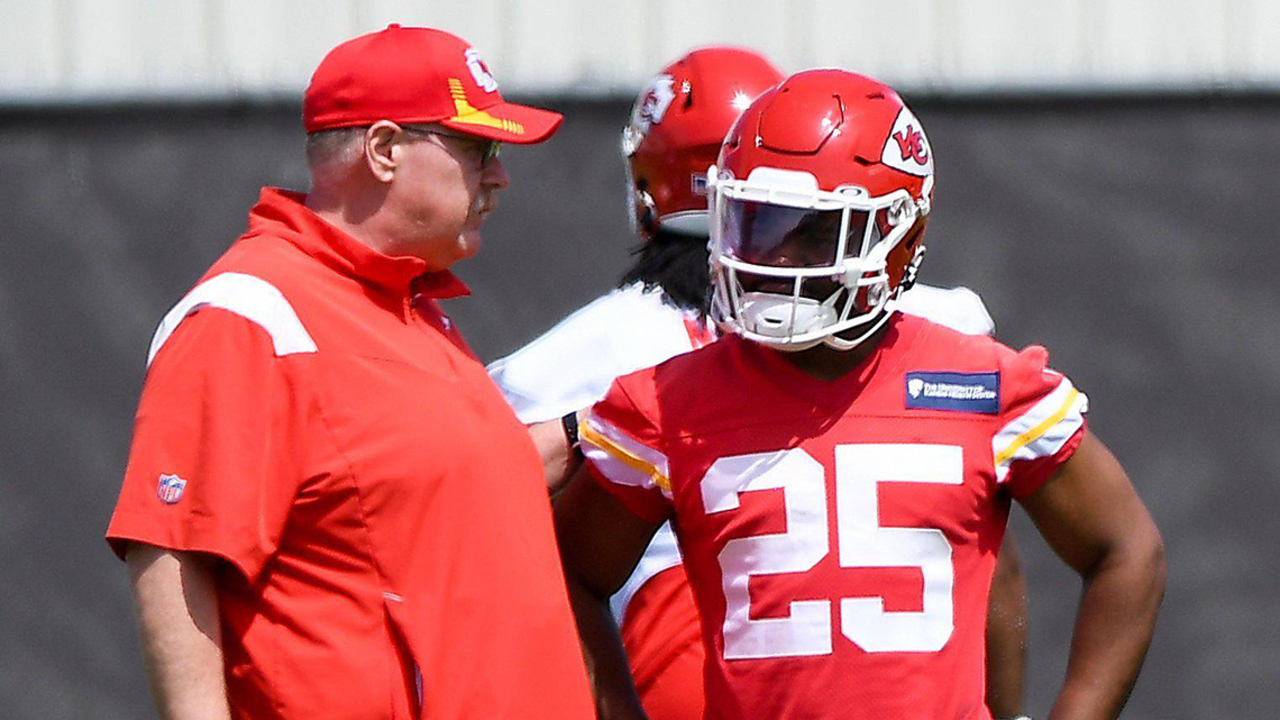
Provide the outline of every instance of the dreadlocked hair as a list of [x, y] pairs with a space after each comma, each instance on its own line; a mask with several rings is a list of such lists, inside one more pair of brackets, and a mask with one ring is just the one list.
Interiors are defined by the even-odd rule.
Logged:
[[619, 287], [641, 282], [646, 290], [657, 289], [662, 292], [664, 301], [680, 309], [699, 313], [703, 317], [709, 316], [710, 300], [709, 252], [706, 237], [674, 233], [658, 228], [650, 239], [637, 246], [632, 252], [635, 262], [622, 278]]

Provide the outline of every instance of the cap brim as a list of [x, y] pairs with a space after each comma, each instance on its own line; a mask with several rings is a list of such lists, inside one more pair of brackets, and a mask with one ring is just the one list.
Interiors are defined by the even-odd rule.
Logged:
[[452, 129], [487, 138], [515, 144], [532, 144], [547, 140], [558, 128], [564, 118], [560, 113], [507, 102], [501, 102], [484, 109], [440, 120], [440, 124]]

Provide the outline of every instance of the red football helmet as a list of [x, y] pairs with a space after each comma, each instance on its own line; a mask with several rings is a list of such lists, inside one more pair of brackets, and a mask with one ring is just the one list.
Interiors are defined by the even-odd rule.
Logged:
[[711, 47], [693, 51], [663, 69], [637, 97], [630, 120], [622, 135], [622, 148], [628, 173], [629, 209], [633, 228], [648, 240], [659, 227], [669, 231], [704, 237], [708, 236], [705, 172], [716, 160], [720, 145], [732, 124], [755, 97], [783, 80], [784, 75], [762, 56], [750, 50], [726, 47]]
[[744, 337], [783, 350], [800, 350], [822, 343], [838, 349], [850, 349], [867, 338], [891, 316], [894, 299], [913, 282], [923, 251], [923, 235], [933, 195], [933, 155], [922, 126], [895, 91], [880, 82], [850, 72], [826, 69], [800, 72], [755, 100], [743, 113], [726, 138], [707, 182], [712, 195], [711, 258], [714, 285], [713, 318]]

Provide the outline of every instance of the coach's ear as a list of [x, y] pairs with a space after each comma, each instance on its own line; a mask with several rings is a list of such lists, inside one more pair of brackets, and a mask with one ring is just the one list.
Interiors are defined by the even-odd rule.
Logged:
[[364, 161], [371, 175], [381, 183], [390, 183], [394, 178], [397, 165], [396, 148], [407, 135], [396, 123], [385, 120], [372, 124], [365, 132], [362, 145]]

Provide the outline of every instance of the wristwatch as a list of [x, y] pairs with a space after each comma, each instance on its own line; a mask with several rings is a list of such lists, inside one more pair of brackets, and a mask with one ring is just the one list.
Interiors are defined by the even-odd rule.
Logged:
[[579, 429], [578, 413], [575, 411], [565, 414], [561, 419], [562, 426], [571, 452], [581, 457], [582, 453], [580, 446]]

